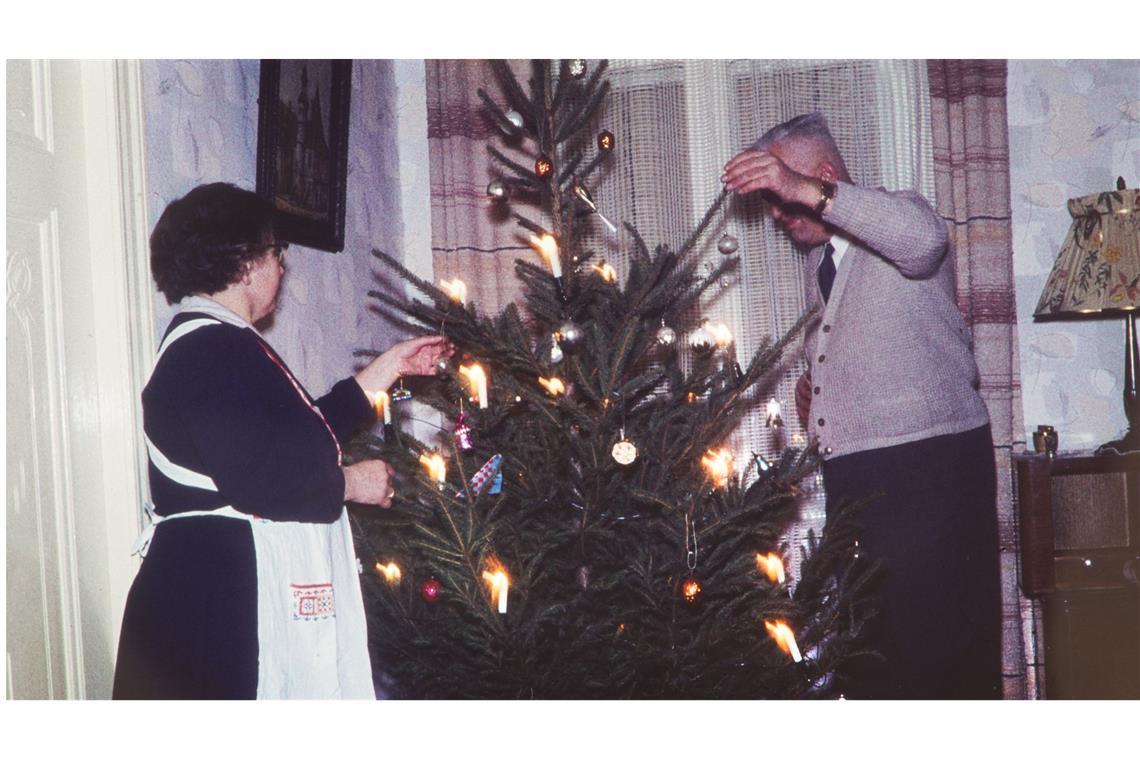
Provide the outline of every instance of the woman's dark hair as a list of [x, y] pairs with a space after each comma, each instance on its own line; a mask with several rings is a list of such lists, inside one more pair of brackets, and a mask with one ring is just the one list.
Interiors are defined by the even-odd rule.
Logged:
[[184, 196], [170, 203], [163, 212], [150, 236], [151, 268], [156, 285], [171, 305], [192, 294], [212, 294], [222, 290], [238, 279], [243, 264], [264, 254], [263, 244], [273, 240], [273, 207], [270, 202], [254, 193], [226, 183], [214, 183], [196, 187]]

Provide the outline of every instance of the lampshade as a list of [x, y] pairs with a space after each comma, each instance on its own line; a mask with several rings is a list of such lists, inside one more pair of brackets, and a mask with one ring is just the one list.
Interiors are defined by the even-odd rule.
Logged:
[[1140, 192], [1136, 189], [1125, 189], [1123, 178], [1117, 180], [1117, 190], [1070, 199], [1068, 206], [1073, 221], [1034, 313], [1035, 320], [1121, 316], [1125, 318], [1124, 386], [1123, 391], [1124, 412], [1130, 428], [1121, 439], [1105, 443], [1096, 450], [1098, 454], [1128, 455], [1140, 451], [1140, 350], [1137, 338], [1137, 312], [1140, 305]]
[[1126, 311], [1140, 307], [1140, 192], [1136, 189], [1121, 189], [1070, 199], [1067, 205], [1073, 221], [1033, 315], [1036, 320], [1070, 318]]

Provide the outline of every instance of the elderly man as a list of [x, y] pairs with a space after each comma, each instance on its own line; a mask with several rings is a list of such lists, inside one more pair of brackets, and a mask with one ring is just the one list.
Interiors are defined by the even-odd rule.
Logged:
[[860, 543], [865, 555], [882, 560], [886, 570], [877, 591], [880, 609], [871, 644], [884, 658], [866, 658], [840, 674], [846, 696], [872, 698], [996, 698], [1000, 696], [1000, 601], [993, 451], [987, 410], [978, 391], [979, 373], [971, 351], [969, 331], [955, 305], [953, 270], [945, 224], [920, 194], [859, 187], [853, 183], [823, 116], [814, 112], [776, 126], [727, 164], [722, 181], [735, 193], [762, 192], [772, 216], [805, 254], [804, 283], [807, 307], [820, 307], [821, 315], [804, 337], [808, 370], [796, 385], [797, 406], [820, 450], [829, 513], [840, 503], [870, 498], [859, 514]]

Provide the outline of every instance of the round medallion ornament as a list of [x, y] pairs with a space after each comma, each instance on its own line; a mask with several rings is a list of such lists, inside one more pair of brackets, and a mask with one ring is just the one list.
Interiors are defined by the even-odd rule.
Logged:
[[736, 253], [739, 247], [739, 242], [737, 238], [727, 233], [719, 239], [717, 245], [718, 251], [722, 254], [727, 256]]

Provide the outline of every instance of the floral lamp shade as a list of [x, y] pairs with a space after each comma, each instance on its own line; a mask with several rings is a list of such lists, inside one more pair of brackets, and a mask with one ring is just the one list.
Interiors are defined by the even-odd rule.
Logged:
[[1125, 317], [1125, 352], [1123, 392], [1124, 411], [1129, 427], [1123, 438], [1102, 444], [1097, 450], [1098, 454], [1140, 456], [1140, 351], [1137, 336], [1137, 314], [1140, 309], [1140, 190], [1126, 189], [1122, 178], [1117, 180], [1117, 190], [1070, 199], [1068, 206], [1073, 221], [1034, 313], [1034, 320], [1094, 318], [1104, 316]]
[[1067, 205], [1073, 221], [1034, 313], [1035, 319], [1042, 320], [1126, 311], [1140, 307], [1140, 189], [1121, 189], [1070, 199]]

